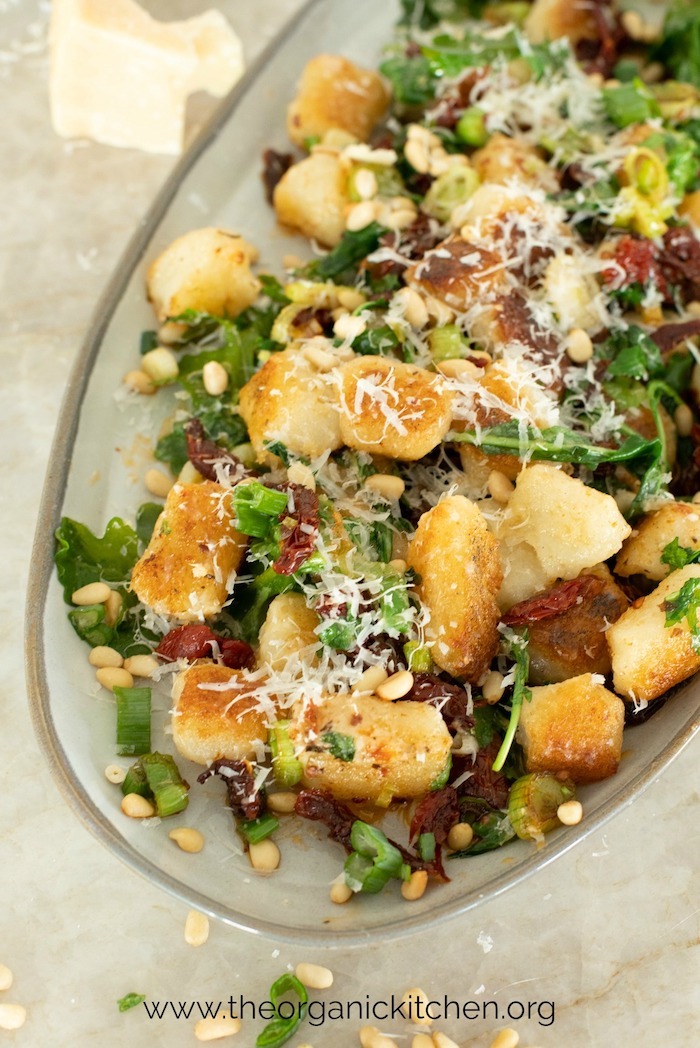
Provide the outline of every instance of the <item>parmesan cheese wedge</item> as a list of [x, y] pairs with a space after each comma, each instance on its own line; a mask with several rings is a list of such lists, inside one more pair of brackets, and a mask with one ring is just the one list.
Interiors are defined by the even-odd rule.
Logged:
[[186, 103], [190, 94], [201, 89], [219, 97], [227, 93], [244, 71], [241, 42], [221, 13], [211, 10], [187, 21], [159, 23], [132, 0], [53, 0], [50, 33], [50, 100], [52, 124], [61, 137], [87, 137], [104, 144], [156, 153], [177, 154], [183, 149]]

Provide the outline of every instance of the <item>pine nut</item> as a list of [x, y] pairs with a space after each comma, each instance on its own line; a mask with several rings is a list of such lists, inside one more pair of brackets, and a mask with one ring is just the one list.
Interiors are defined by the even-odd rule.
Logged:
[[290, 253], [284, 255], [282, 259], [283, 268], [286, 270], [293, 270], [301, 268], [307, 263], [300, 256]]
[[308, 345], [303, 349], [303, 354], [307, 361], [317, 370], [321, 372], [327, 372], [337, 366], [338, 361], [334, 355], [322, 349], [315, 345]]
[[459, 1048], [459, 1045], [446, 1035], [440, 1032], [434, 1032], [432, 1036], [435, 1048]]
[[323, 966], [305, 962], [297, 965], [295, 969], [295, 975], [304, 986], [310, 989], [326, 989], [332, 986], [334, 978], [331, 970]]
[[196, 910], [190, 910], [187, 915], [184, 930], [184, 939], [187, 944], [194, 947], [198, 947], [205, 944], [209, 936], [209, 920], [206, 914]]
[[431, 1036], [421, 1033], [414, 1036], [411, 1043], [411, 1048], [434, 1048], [434, 1042]]
[[226, 369], [220, 362], [211, 360], [204, 365], [202, 372], [202, 378], [205, 391], [212, 396], [218, 396], [224, 393], [228, 387], [229, 383], [229, 375]]
[[381, 698], [388, 701], [394, 701], [403, 697], [412, 689], [414, 682], [413, 674], [407, 670], [402, 670], [392, 675], [384, 682], [375, 688], [375, 692]]
[[12, 986], [13, 980], [13, 974], [10, 968], [0, 962], [0, 992], [8, 989]]
[[387, 474], [378, 473], [368, 478], [365, 482], [365, 487], [375, 492], [390, 501], [395, 501], [401, 498], [405, 490], [405, 482], [399, 477]]
[[128, 657], [124, 662], [124, 668], [135, 677], [149, 678], [152, 677], [159, 667], [158, 661], [153, 655], [143, 654]]
[[499, 701], [504, 692], [504, 687], [503, 682], [504, 678], [502, 674], [495, 670], [488, 673], [482, 685], [482, 694], [484, 699], [490, 704], [494, 704]]
[[557, 817], [562, 824], [569, 826], [576, 825], [581, 822], [583, 815], [583, 809], [581, 803], [576, 800], [569, 800], [558, 806], [557, 813]]
[[81, 587], [73, 592], [71, 599], [72, 603], [78, 606], [86, 606], [105, 603], [109, 597], [111, 589], [105, 582], [94, 582]]
[[445, 377], [460, 380], [467, 378], [481, 378], [483, 375], [483, 370], [469, 360], [458, 358], [442, 360], [436, 365], [439, 372]]
[[26, 1010], [22, 1005], [10, 1003], [0, 1003], [0, 1029], [9, 1030], [18, 1029], [24, 1025], [27, 1015]]
[[641, 70], [641, 78], [645, 84], [656, 84], [664, 78], [664, 66], [659, 62], [654, 61], [650, 63]]
[[421, 142], [427, 150], [431, 151], [442, 146], [441, 139], [422, 124], [413, 123], [408, 126], [407, 133], [408, 140], [413, 140]]
[[593, 344], [589, 335], [582, 328], [574, 328], [569, 333], [566, 342], [566, 354], [573, 363], [584, 363], [591, 359], [593, 355]]
[[176, 358], [172, 351], [164, 347], [159, 347], [150, 351], [143, 356], [141, 362], [142, 371], [156, 384], [172, 382], [179, 376], [179, 366]]
[[412, 225], [416, 218], [416, 212], [409, 209], [399, 209], [401, 210], [391, 211], [387, 214], [380, 216], [380, 222], [389, 229], [395, 231], [406, 229]]
[[448, 847], [454, 851], [460, 851], [469, 847], [473, 839], [473, 831], [471, 826], [467, 823], [458, 823], [450, 829], [447, 840]]
[[499, 1032], [491, 1043], [490, 1048], [516, 1048], [520, 1040], [519, 1034], [511, 1028], [504, 1028]]
[[417, 870], [412, 872], [409, 881], [402, 881], [401, 892], [403, 898], [408, 901], [415, 901], [421, 898], [425, 892], [427, 886], [428, 878], [427, 870]]
[[126, 775], [125, 770], [116, 764], [110, 764], [105, 768], [104, 773], [107, 780], [114, 785], [119, 785], [124, 782]]
[[144, 484], [148, 491], [155, 496], [165, 498], [173, 486], [173, 482], [172, 478], [167, 476], [161, 471], [155, 468], [151, 468], [146, 473], [144, 477]]
[[121, 667], [124, 661], [122, 655], [114, 649], [108, 646], [99, 645], [91, 649], [87, 659], [91, 665], [97, 668], [114, 667]]
[[374, 149], [365, 143], [351, 142], [343, 149], [343, 159], [360, 163], [391, 167], [397, 162], [398, 157], [396, 151], [392, 149]]
[[178, 845], [181, 850], [187, 853], [196, 854], [202, 851], [205, 841], [203, 835], [196, 829], [189, 827], [177, 827], [169, 832], [168, 836]]
[[343, 874], [340, 878], [332, 883], [330, 891], [330, 898], [333, 903], [341, 905], [347, 903], [352, 897], [354, 893], [344, 881]]
[[152, 395], [156, 393], [157, 388], [153, 383], [148, 375], [143, 371], [135, 369], [128, 372], [124, 377], [124, 384], [133, 392], [143, 395]]
[[410, 989], [405, 992], [402, 998], [402, 1004], [406, 1004], [406, 1016], [412, 1023], [422, 1026], [430, 1026], [433, 1020], [428, 1016], [426, 1011], [429, 1000], [429, 996], [421, 989], [416, 987]]
[[134, 792], [123, 797], [120, 805], [122, 812], [130, 818], [140, 819], [152, 817], [155, 813], [155, 806], [146, 798]]
[[350, 231], [358, 231], [364, 229], [373, 222], [376, 216], [376, 208], [374, 202], [370, 201], [363, 201], [354, 205], [348, 213], [345, 223], [346, 229]]
[[367, 326], [365, 321], [362, 316], [343, 313], [335, 322], [333, 330], [336, 337], [345, 340], [353, 341], [365, 331]]
[[280, 863], [280, 852], [276, 844], [268, 838], [263, 840], [249, 845], [249, 860], [254, 869], [263, 872], [271, 872], [278, 868]]
[[296, 793], [289, 791], [281, 791], [267, 794], [267, 803], [270, 810], [277, 814], [289, 814], [294, 812], [297, 797]]
[[355, 189], [362, 200], [369, 200], [376, 196], [378, 191], [378, 184], [376, 176], [373, 171], [363, 168], [358, 171], [355, 177]]
[[225, 1015], [213, 1017], [210, 1016], [197, 1021], [194, 1028], [195, 1038], [201, 1042], [206, 1042], [223, 1039], [237, 1034], [241, 1028], [241, 1019]]
[[507, 503], [514, 492], [514, 485], [506, 475], [501, 472], [493, 469], [489, 474], [487, 482], [487, 489], [494, 500], [502, 504]]
[[408, 568], [407, 561], [401, 558], [396, 558], [389, 561], [387, 566], [391, 568], [400, 574], [405, 574]]
[[679, 435], [685, 437], [690, 435], [694, 424], [694, 417], [692, 412], [688, 405], [684, 404], [680, 404], [676, 409], [674, 416], [674, 421]]
[[406, 143], [404, 151], [405, 159], [417, 173], [424, 174], [428, 173], [430, 166], [430, 153], [428, 147], [417, 138], [409, 138]]
[[686, 312], [692, 317], [700, 317], [700, 301], [694, 300], [686, 304]]
[[133, 687], [134, 681], [132, 676], [126, 669], [115, 667], [104, 667], [96, 670], [96, 678], [100, 685], [109, 691], [113, 691], [115, 687], [129, 688]]
[[396, 1043], [393, 1039], [381, 1034], [377, 1027], [368, 1026], [360, 1028], [359, 1037], [362, 1048], [396, 1048]]
[[290, 482], [301, 486], [307, 488], [312, 491], [316, 491], [316, 479], [311, 469], [305, 464], [301, 462], [296, 462], [288, 467], [287, 475]]
[[116, 590], [111, 590], [109, 595], [104, 604], [105, 612], [105, 621], [107, 625], [111, 627], [115, 626], [121, 612], [123, 601], [122, 595]]
[[632, 40], [641, 41], [645, 40], [646, 24], [638, 12], [633, 10], [629, 10], [622, 13], [621, 18], [621, 23], [625, 30]]
[[353, 689], [353, 694], [362, 693], [371, 693], [375, 691], [378, 686], [388, 679], [389, 675], [385, 668], [380, 666], [371, 666], [364, 672], [356, 683]]
[[398, 301], [403, 310], [405, 317], [413, 329], [418, 330], [423, 328], [427, 325], [429, 318], [428, 309], [420, 295], [414, 289], [407, 287], [398, 290], [394, 296], [394, 301]]
[[352, 288], [344, 288], [340, 287], [337, 292], [338, 301], [340, 305], [351, 312], [357, 309], [365, 303], [366, 297], [360, 292]]
[[184, 464], [177, 477], [177, 483], [182, 484], [197, 484], [202, 482], [204, 478], [195, 467], [192, 463], [188, 461]]

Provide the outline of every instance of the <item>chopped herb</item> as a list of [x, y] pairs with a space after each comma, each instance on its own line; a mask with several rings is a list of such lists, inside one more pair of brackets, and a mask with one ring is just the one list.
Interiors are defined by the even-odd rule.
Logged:
[[612, 359], [607, 371], [608, 376], [624, 376], [644, 381], [662, 372], [664, 368], [660, 350], [656, 343], [639, 326], [631, 325], [625, 329], [615, 332], [602, 344], [601, 351], [606, 356], [610, 355]]
[[511, 709], [509, 723], [501, 746], [492, 766], [492, 770], [498, 772], [503, 768], [515, 737], [523, 701], [531, 699], [531, 692], [526, 686], [529, 674], [529, 657], [527, 646], [529, 637], [527, 629], [519, 633], [507, 628], [504, 632], [504, 637], [509, 654], [515, 661], [515, 677], [511, 701]]
[[667, 628], [680, 622], [685, 619], [690, 629], [691, 644], [695, 653], [700, 654], [700, 628], [697, 621], [697, 613], [700, 602], [700, 578], [695, 577], [687, 580], [682, 586], [678, 593], [666, 599], [665, 604], [666, 615], [664, 624]]
[[677, 570], [691, 564], [700, 562], [700, 549], [694, 549], [680, 546], [678, 538], [676, 536], [672, 541], [665, 546], [661, 555], [661, 562], [670, 566], [672, 570]]
[[353, 737], [337, 732], [328, 732], [322, 735], [321, 740], [328, 748], [330, 754], [337, 759], [346, 762], [353, 762], [355, 755], [355, 743]]
[[380, 239], [385, 229], [376, 222], [373, 222], [359, 231], [346, 231], [339, 244], [324, 257], [309, 264], [303, 272], [304, 276], [321, 281], [332, 281], [342, 284], [353, 284], [360, 263], [373, 251], [378, 247]]

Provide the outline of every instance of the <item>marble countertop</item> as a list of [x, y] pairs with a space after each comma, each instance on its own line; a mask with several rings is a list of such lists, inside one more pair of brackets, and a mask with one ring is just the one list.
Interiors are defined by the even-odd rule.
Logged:
[[[182, 940], [186, 908], [125, 867], [88, 834], [57, 791], [32, 733], [22, 666], [22, 621], [36, 512], [61, 395], [99, 294], [139, 220], [174, 163], [171, 159], [58, 139], [51, 130], [46, 96], [46, 0], [0, 0], [0, 81], [5, 106], [0, 164], [2, 251], [0, 266], [0, 470], [4, 507], [0, 520], [0, 606], [3, 612], [0, 753], [0, 963], [12, 968], [15, 983], [0, 999], [27, 1007], [27, 1021], [19, 1031], [0, 1031], [0, 1044], [61, 1048], [88, 1045], [176, 1048], [195, 1043], [192, 1018], [148, 1019], [141, 1007], [120, 1015], [115, 1001], [134, 989], [162, 1002], [224, 1000], [235, 993], [262, 1000], [275, 977], [301, 960], [325, 962], [335, 972], [334, 998], [383, 1000], [412, 986], [464, 1000], [508, 1002], [536, 1002], [529, 1018], [508, 1021], [485, 1017], [435, 1023], [460, 1045], [487, 1048], [496, 1029], [509, 1024], [519, 1031], [523, 1048], [689, 1047], [696, 1044], [699, 1019], [697, 774], [694, 753], [688, 748], [640, 798], [573, 850], [518, 887], [452, 923], [393, 944], [376, 943], [358, 950], [301, 950], [215, 924], [206, 945], [195, 950]], [[218, 4], [239, 30], [250, 59], [297, 6], [300, 0], [258, 0], [251, 6], [229, 0]], [[301, 1027], [290, 1047], [343, 1048], [358, 1044], [359, 1020]], [[207, 5], [193, 0], [148, 4], [157, 16], [193, 15]], [[378, 1023], [401, 1046], [412, 1043], [405, 1022]], [[251, 1048], [259, 1025], [248, 1024], [231, 1043]], [[195, 123], [207, 112], [203, 103], [192, 116]]]

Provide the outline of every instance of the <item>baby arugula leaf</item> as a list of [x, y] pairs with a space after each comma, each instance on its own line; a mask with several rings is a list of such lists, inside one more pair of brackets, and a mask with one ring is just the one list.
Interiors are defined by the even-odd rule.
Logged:
[[112, 518], [107, 525], [103, 537], [99, 538], [84, 525], [67, 517], [63, 517], [55, 534], [56, 542], [55, 561], [59, 580], [64, 588], [64, 600], [70, 604], [73, 592], [85, 585], [98, 581], [123, 584], [128, 580], [132, 569], [138, 558], [138, 537], [133, 528], [119, 517]]
[[682, 586], [679, 592], [668, 598], [664, 603], [666, 613], [665, 622], [665, 628], [681, 622], [684, 618], [690, 629], [691, 644], [695, 653], [700, 654], [700, 627], [697, 620], [698, 607], [700, 603], [700, 578], [696, 577], [687, 580]]

